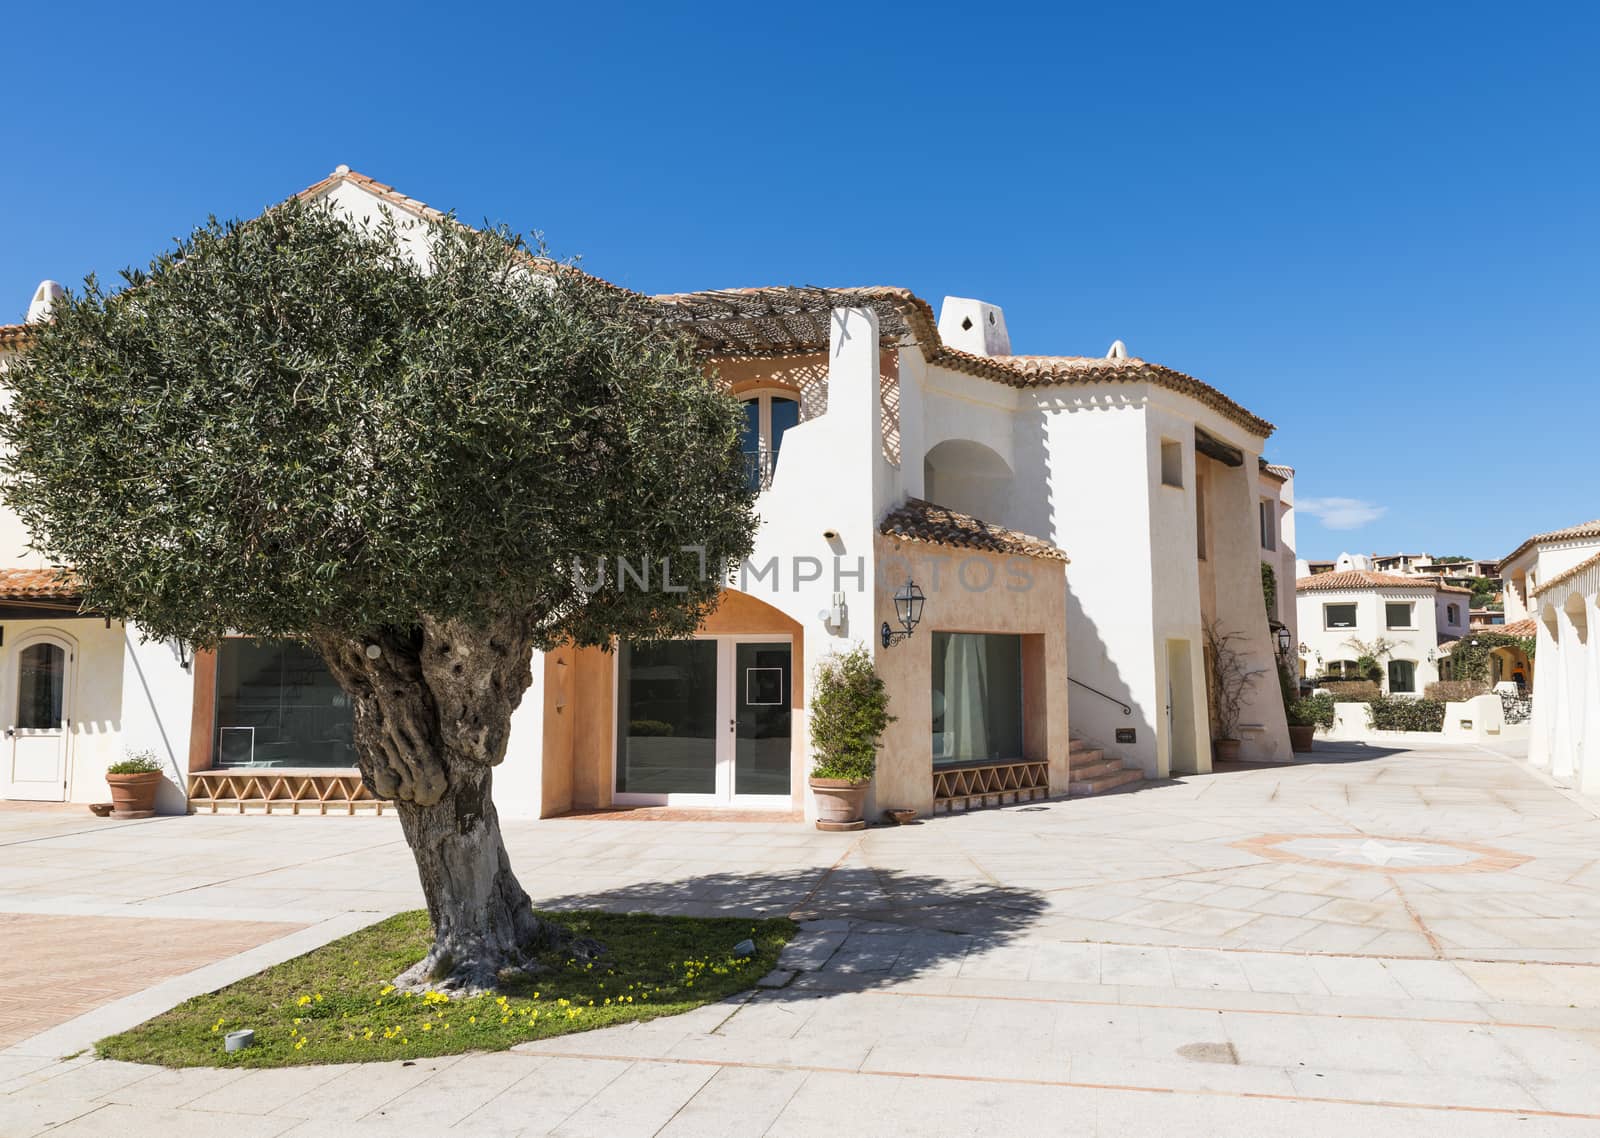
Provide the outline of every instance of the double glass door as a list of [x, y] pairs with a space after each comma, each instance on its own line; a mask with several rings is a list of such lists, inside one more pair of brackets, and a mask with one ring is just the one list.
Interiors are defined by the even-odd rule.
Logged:
[[792, 726], [792, 645], [787, 641], [707, 636], [691, 640], [620, 646], [618, 661], [615, 801], [626, 804], [789, 806], [791, 790]]

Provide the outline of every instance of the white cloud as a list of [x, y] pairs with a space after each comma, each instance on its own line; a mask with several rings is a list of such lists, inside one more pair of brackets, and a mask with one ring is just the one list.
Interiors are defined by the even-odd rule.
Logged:
[[1331, 497], [1327, 498], [1308, 498], [1297, 500], [1295, 504], [1296, 509], [1317, 518], [1324, 527], [1331, 530], [1347, 530], [1359, 528], [1381, 518], [1387, 511], [1387, 507], [1359, 499]]

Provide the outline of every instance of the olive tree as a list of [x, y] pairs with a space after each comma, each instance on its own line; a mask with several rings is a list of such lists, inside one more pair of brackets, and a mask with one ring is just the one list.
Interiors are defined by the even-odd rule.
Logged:
[[428, 956], [396, 980], [404, 986], [480, 990], [559, 942], [563, 932], [540, 921], [508, 863], [491, 794], [492, 771], [506, 753], [510, 719], [529, 685], [533, 650], [688, 635], [716, 603], [722, 567], [748, 554], [755, 521], [738, 448], [739, 407], [709, 380], [690, 343], [652, 321], [649, 302], [529, 251], [519, 240], [446, 221], [359, 223], [327, 207], [292, 202], [248, 222], [208, 223], [111, 292], [94, 282], [61, 300], [7, 376], [5, 495], [46, 555], [77, 573], [87, 605], [157, 637], [213, 646], [224, 634], [296, 638], [314, 646], [351, 702], [358, 767], [373, 793], [393, 801], [417, 864], [436, 938]]

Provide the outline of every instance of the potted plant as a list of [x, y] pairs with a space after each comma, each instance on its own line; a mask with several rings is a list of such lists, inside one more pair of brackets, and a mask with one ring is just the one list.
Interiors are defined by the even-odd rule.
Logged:
[[848, 830], [864, 828], [863, 807], [866, 791], [873, 775], [880, 736], [894, 718], [887, 713], [888, 693], [866, 647], [859, 645], [847, 651], [825, 657], [817, 667], [809, 717], [814, 760], [809, 784], [816, 799], [818, 815], [816, 826], [823, 830]]
[[1224, 631], [1218, 622], [1213, 621], [1204, 627], [1210, 663], [1209, 676], [1211, 716], [1215, 734], [1214, 742], [1215, 758], [1221, 761], [1237, 761], [1240, 754], [1239, 724], [1245, 695], [1253, 681], [1253, 673], [1248, 669], [1245, 658], [1237, 645], [1242, 638], [1239, 634]]
[[1285, 708], [1291, 749], [1294, 753], [1308, 753], [1314, 750], [1314, 736], [1316, 727], [1315, 710], [1311, 700], [1295, 700]]
[[163, 777], [161, 765], [151, 750], [129, 752], [125, 759], [107, 766], [106, 776], [113, 802], [112, 816], [118, 818], [141, 818], [153, 816], [156, 794]]
[[1313, 750], [1318, 706], [1315, 701], [1301, 697], [1298, 691], [1298, 686], [1290, 671], [1287, 658], [1280, 658], [1278, 668], [1280, 688], [1292, 752], [1307, 753]]

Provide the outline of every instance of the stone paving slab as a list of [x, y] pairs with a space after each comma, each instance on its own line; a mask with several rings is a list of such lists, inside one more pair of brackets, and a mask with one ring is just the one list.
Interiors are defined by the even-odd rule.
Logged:
[[[725, 914], [795, 913], [805, 920], [770, 987], [679, 1017], [548, 1040], [494, 1056], [278, 1071], [149, 1071], [31, 1042], [0, 1053], [0, 1133], [440, 1134], [1037, 1134], [1558, 1135], [1600, 1131], [1600, 818], [1508, 757], [1477, 747], [1320, 749], [1315, 762], [1176, 780], [1127, 794], [975, 813], [917, 826], [828, 836], [789, 822], [559, 820], [506, 826], [512, 860], [539, 903]], [[206, 920], [305, 924], [301, 944], [418, 903], [410, 857], [391, 818], [197, 818], [103, 825], [60, 812], [0, 812], [0, 912], [159, 923], [177, 938]], [[176, 980], [133, 998], [130, 1015], [182, 998]]]

